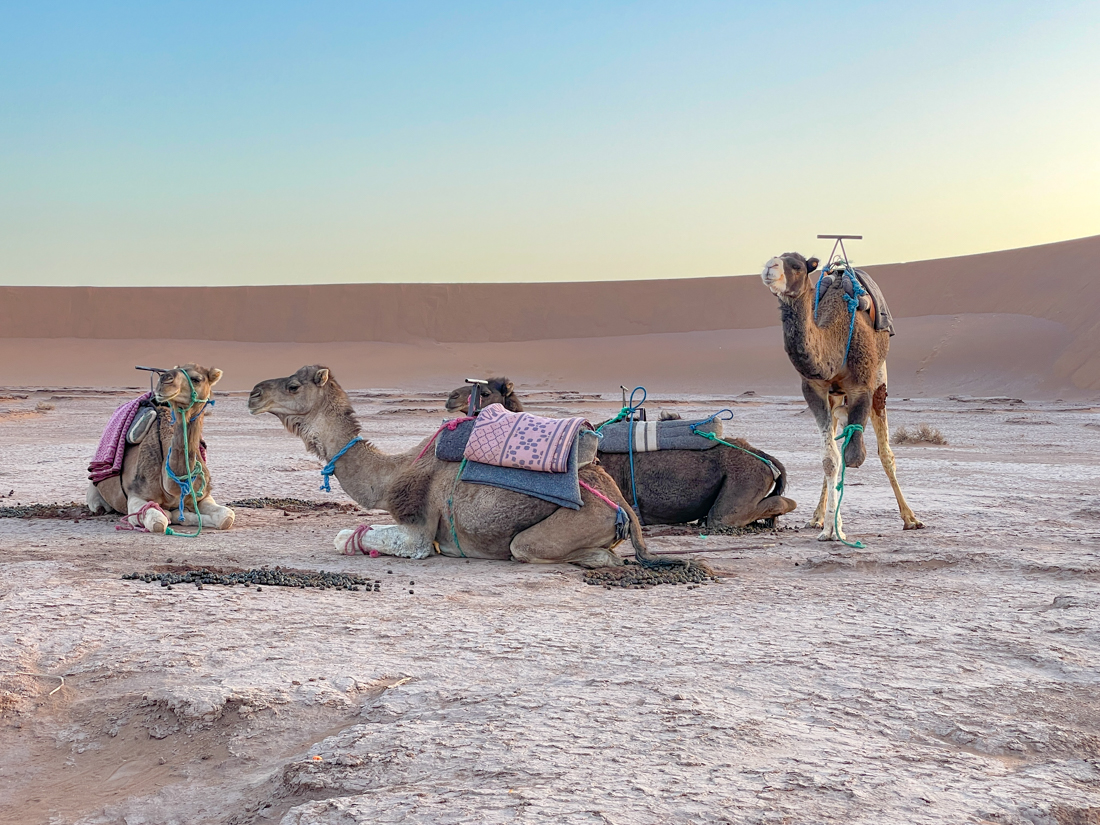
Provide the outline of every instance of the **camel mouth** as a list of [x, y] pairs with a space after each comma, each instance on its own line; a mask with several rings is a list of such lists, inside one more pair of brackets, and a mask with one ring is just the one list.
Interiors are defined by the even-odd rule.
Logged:
[[181, 390], [178, 390], [170, 396], [164, 396], [159, 390], [154, 393], [154, 400], [160, 404], [169, 404], [181, 395]]
[[255, 416], [260, 415], [270, 410], [271, 404], [257, 397], [253, 396], [250, 397], [247, 405], [248, 411], [251, 416]]

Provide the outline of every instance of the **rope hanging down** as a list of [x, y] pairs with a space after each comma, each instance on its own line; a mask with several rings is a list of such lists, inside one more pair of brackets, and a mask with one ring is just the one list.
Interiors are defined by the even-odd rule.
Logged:
[[[186, 469], [186, 476], [182, 479], [170, 468], [170, 463], [172, 448], [170, 444], [165, 463], [165, 472], [180, 488], [179, 511], [179, 523], [184, 523], [185, 498], [190, 494], [198, 528], [194, 533], [185, 533], [176, 531], [170, 526], [165, 529], [166, 535], [191, 538], [198, 537], [202, 531], [202, 516], [199, 511], [195, 479], [196, 467], [203, 496], [208, 486], [206, 474], [200, 456], [196, 456], [194, 466], [190, 459], [189, 446], [188, 423], [193, 423], [204, 413], [207, 407], [215, 403], [213, 399], [199, 399], [191, 379], [186, 370], [181, 368], [180, 371], [187, 381], [190, 389], [190, 402], [187, 408], [181, 411], [180, 420], [183, 435], [184, 465]], [[187, 414], [198, 402], [203, 405], [196, 414], [189, 419]], [[175, 412], [174, 407], [171, 411], [171, 422], [175, 424]]]
[[[626, 418], [632, 421], [635, 413], [644, 405], [647, 397], [647, 390], [642, 386], [637, 386], [631, 393], [628, 402], [615, 417], [601, 424], [595, 431], [599, 435], [604, 427], [610, 424], [616, 423]], [[640, 519], [640, 514], [636, 490], [633, 442], [633, 432], [632, 429], [628, 439], [628, 447], [631, 489], [633, 501], [633, 509]], [[635, 396], [640, 390], [642, 398], [636, 404], [634, 400]]]
[[842, 293], [850, 316], [849, 329], [844, 357], [842, 364], [847, 365], [854, 330], [854, 326], [860, 298], [868, 293], [863, 287], [850, 264], [847, 260], [840, 258], [833, 262], [823, 269], [815, 287], [814, 312], [814, 322], [818, 321], [818, 308], [823, 280], [827, 277], [847, 279], [853, 288], [850, 296], [845, 288]]
[[839, 441], [844, 440], [840, 449], [841, 457], [841, 470], [839, 480], [836, 489], [839, 494], [834, 514], [834, 533], [837, 539], [847, 546], [856, 549], [864, 549], [865, 545], [860, 541], [850, 542], [842, 538], [839, 523], [841, 504], [843, 499], [845, 470], [844, 452], [855, 433], [864, 431], [864, 426], [857, 424], [849, 424], [835, 440]]

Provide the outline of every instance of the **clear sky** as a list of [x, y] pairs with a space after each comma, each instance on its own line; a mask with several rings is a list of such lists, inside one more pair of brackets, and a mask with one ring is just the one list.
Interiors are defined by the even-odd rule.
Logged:
[[867, 239], [849, 250], [857, 264], [922, 259], [1036, 244], [1100, 233], [1100, 1], [1080, 2], [582, 2], [291, 3], [265, 2], [4, 3], [0, 8], [0, 284], [138, 285], [388, 281], [530, 281], [708, 276], [756, 272], [769, 256], [788, 250], [828, 252], [817, 232], [862, 232]]

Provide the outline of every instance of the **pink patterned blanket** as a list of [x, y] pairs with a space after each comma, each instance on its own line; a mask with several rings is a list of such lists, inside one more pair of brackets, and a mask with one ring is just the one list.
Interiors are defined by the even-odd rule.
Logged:
[[126, 435], [142, 403], [152, 398], [153, 392], [147, 392], [139, 397], [123, 404], [113, 413], [102, 436], [94, 457], [88, 468], [90, 481], [97, 484], [106, 479], [121, 474], [126, 443]]
[[555, 473], [566, 473], [573, 443], [578, 431], [588, 423], [582, 418], [552, 419], [525, 413], [512, 413], [498, 403], [487, 406], [479, 413], [464, 451], [464, 456], [469, 460], [492, 465]]

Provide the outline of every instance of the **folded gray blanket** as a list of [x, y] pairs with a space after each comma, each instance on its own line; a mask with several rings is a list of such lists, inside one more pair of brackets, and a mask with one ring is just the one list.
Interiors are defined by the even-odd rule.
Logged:
[[453, 430], [447, 429], [441, 430], [436, 438], [435, 451], [436, 457], [441, 461], [458, 462], [462, 460], [465, 448], [476, 420], [472, 419], [461, 423]]
[[472, 461], [466, 463], [461, 476], [461, 481], [496, 487], [533, 496], [570, 509], [580, 509], [582, 505], [577, 467], [578, 440], [575, 439], [570, 452], [567, 471], [563, 473], [552, 473], [489, 465]]
[[622, 421], [604, 426], [598, 451], [606, 453], [630, 453], [630, 441], [633, 437], [633, 452], [645, 452], [659, 450], [706, 450], [717, 446], [716, 442], [694, 433], [691, 427], [696, 426], [700, 431], [712, 433], [718, 437], [722, 438], [722, 423], [717, 419], [704, 424], [700, 421], [671, 420], [650, 422], [632, 421]]

